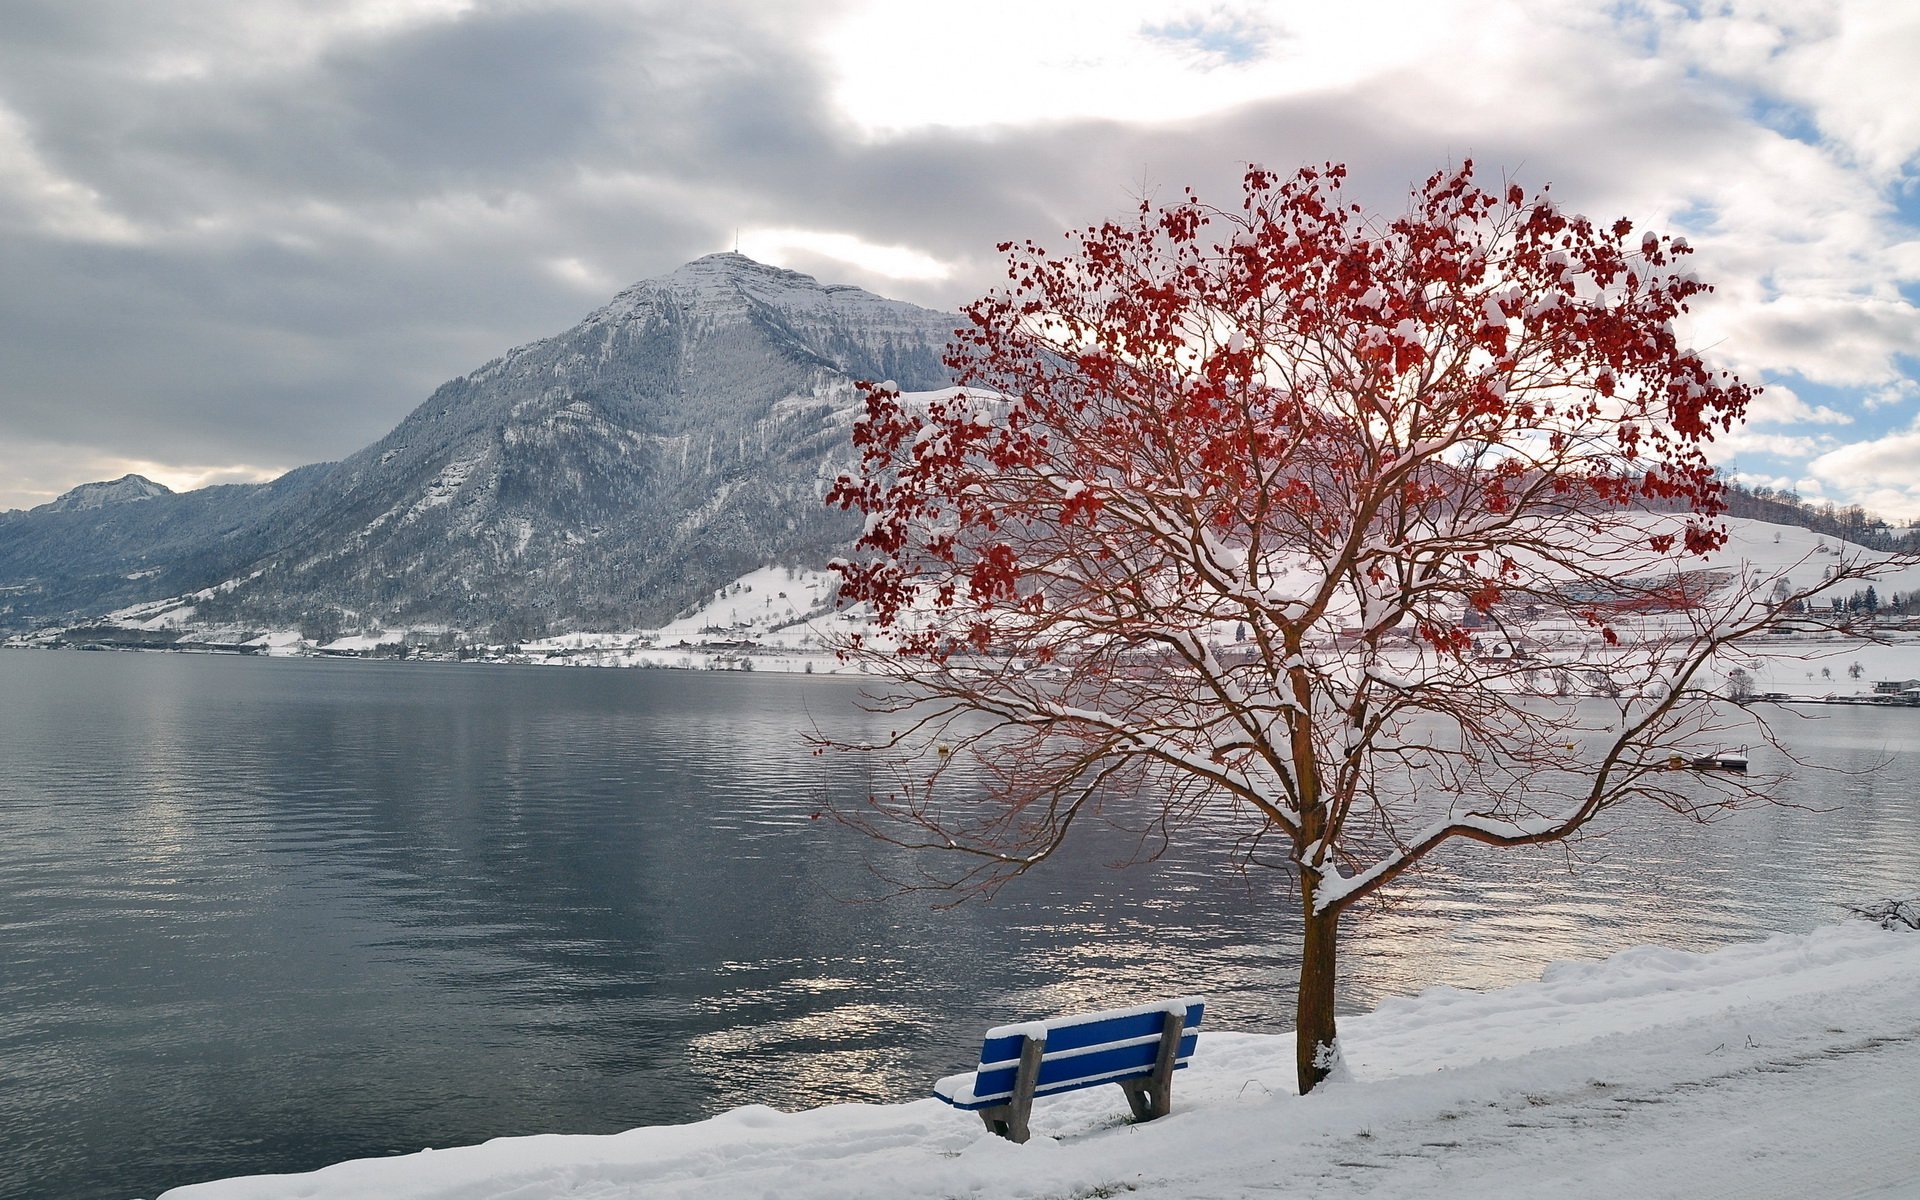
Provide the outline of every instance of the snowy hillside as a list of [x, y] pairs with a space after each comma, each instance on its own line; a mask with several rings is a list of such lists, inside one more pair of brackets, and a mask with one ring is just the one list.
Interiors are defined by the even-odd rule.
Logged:
[[[1730, 535], [1728, 545], [1708, 556], [1701, 565], [1706, 568], [1745, 568], [1747, 574], [1786, 579], [1795, 586], [1810, 585], [1826, 575], [1841, 559], [1884, 562], [1889, 556], [1799, 527], [1732, 517], [1727, 522]], [[1902, 570], [1888, 570], [1876, 576], [1876, 586], [1884, 598], [1894, 592], [1920, 591], [1920, 566]]]
[[536, 661], [584, 666], [729, 668], [797, 672], [830, 672], [842, 669], [832, 656], [831, 643], [835, 636], [867, 627], [857, 613], [841, 613], [832, 604], [838, 579], [827, 571], [765, 566], [721, 587], [699, 607], [659, 627], [616, 633], [572, 633], [523, 643], [520, 652]]

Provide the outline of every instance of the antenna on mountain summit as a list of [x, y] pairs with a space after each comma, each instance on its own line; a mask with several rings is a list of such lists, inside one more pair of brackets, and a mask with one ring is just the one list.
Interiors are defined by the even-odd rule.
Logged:
[[739, 252], [739, 229], [737, 226], [733, 246], [733, 253], [738, 254]]

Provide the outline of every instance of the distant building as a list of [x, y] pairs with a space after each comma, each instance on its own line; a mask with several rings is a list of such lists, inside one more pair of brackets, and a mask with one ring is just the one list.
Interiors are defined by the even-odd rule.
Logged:
[[1560, 590], [1560, 598], [1567, 604], [1588, 607], [1600, 613], [1635, 614], [1688, 611], [1700, 608], [1714, 590], [1734, 579], [1733, 573], [1725, 570], [1693, 570], [1662, 577], [1638, 577], [1609, 582], [1590, 581], [1566, 584]]

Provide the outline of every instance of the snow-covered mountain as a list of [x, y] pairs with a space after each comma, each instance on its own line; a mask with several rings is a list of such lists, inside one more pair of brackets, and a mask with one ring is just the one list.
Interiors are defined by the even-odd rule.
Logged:
[[100, 508], [105, 506], [151, 499], [155, 497], [173, 495], [172, 490], [141, 475], [129, 473], [116, 480], [81, 484], [46, 504], [36, 507], [34, 512], [62, 512]]
[[940, 358], [958, 318], [768, 266], [736, 254], [717, 254], [629, 288], [567, 332], [517, 349], [440, 388], [383, 439], [339, 463], [303, 468], [269, 485], [157, 496], [138, 505], [0, 514], [0, 611], [0, 626], [76, 618], [141, 601], [217, 587], [195, 606], [201, 619], [313, 625], [317, 634], [367, 621], [441, 624], [526, 638], [557, 630], [661, 622], [760, 564], [819, 561], [858, 527], [819, 502], [845, 441], [858, 378], [891, 378], [908, 388], [938, 388], [948, 380]]

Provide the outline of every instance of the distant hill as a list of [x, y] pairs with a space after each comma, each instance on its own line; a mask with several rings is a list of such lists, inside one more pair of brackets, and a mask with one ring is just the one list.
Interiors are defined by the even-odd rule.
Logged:
[[170, 489], [141, 475], [129, 473], [116, 480], [83, 484], [59, 496], [55, 500], [30, 510], [36, 512], [65, 512], [94, 509], [175, 494]]
[[1904, 553], [1920, 552], [1920, 526], [1896, 526], [1856, 505], [1839, 507], [1829, 502], [1809, 503], [1790, 491], [1780, 491], [1767, 487], [1748, 487], [1737, 482], [1729, 482], [1725, 492], [1728, 515], [1779, 524], [1804, 527], [1814, 532], [1871, 549]]
[[277, 536], [297, 520], [307, 496], [324, 482], [332, 465], [302, 467], [269, 484], [219, 486], [158, 496], [139, 502], [50, 511], [48, 505], [28, 512], [0, 512], [0, 630], [17, 630], [45, 623], [71, 623], [132, 603], [193, 591], [233, 577], [276, 545]]

